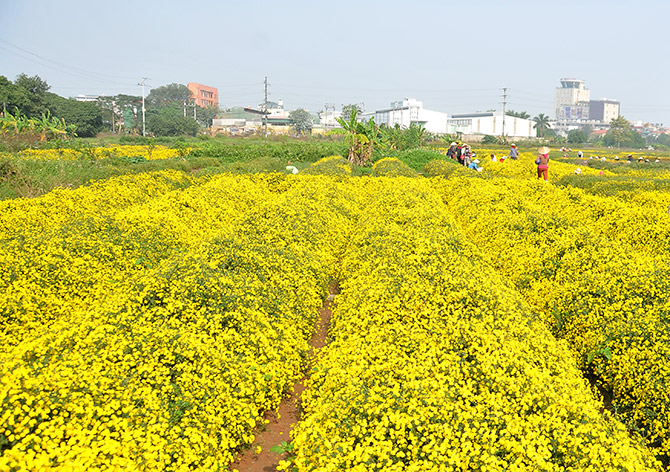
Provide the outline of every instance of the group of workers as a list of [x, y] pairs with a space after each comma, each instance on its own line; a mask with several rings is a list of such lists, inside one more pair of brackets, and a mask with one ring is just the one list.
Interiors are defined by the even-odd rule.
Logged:
[[456, 142], [452, 142], [449, 147], [446, 154], [451, 159], [457, 160], [459, 164], [474, 170], [481, 172], [483, 168], [478, 165], [481, 162], [476, 158], [476, 154], [467, 143]]
[[[461, 142], [452, 142], [447, 150], [446, 155], [451, 159], [457, 160], [459, 164], [481, 172], [483, 168], [478, 165], [480, 163], [479, 159], [476, 159], [476, 155], [469, 145]], [[543, 146], [538, 149], [538, 156], [536, 160], [538, 178], [543, 178], [546, 183], [548, 180], [548, 165], [550, 148]], [[513, 160], [518, 160], [520, 155], [515, 143], [512, 143], [509, 153], [509, 158]], [[499, 159], [493, 154], [491, 154], [491, 161], [496, 161]], [[507, 156], [500, 156], [500, 162], [504, 162]]]

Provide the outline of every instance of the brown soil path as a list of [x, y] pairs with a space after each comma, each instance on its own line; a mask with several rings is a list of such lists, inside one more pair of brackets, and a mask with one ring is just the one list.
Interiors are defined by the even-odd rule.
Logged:
[[[263, 418], [269, 422], [262, 431], [257, 431], [253, 444], [247, 449], [241, 452], [233, 463], [229, 467], [229, 471], [248, 472], [275, 472], [280, 460], [287, 458], [285, 454], [278, 454], [269, 450], [284, 441], [290, 442], [290, 432], [292, 428], [300, 419], [300, 399], [309, 375], [305, 375], [295, 383], [293, 392], [288, 398], [284, 398], [278, 408], [278, 415], [273, 411], [266, 412]], [[330, 323], [332, 305], [334, 297], [339, 291], [338, 283], [332, 282], [329, 288], [330, 295], [325, 299], [320, 310], [314, 333], [309, 343], [311, 349], [310, 358], [314, 359], [315, 351], [326, 345]], [[310, 365], [304, 370], [309, 371]], [[259, 446], [261, 450], [257, 452]]]

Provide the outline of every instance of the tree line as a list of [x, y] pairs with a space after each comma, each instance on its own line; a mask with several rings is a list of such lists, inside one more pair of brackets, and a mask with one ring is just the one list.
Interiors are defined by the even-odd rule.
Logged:
[[[73, 98], [65, 98], [50, 92], [51, 86], [37, 75], [30, 77], [25, 74], [19, 74], [13, 82], [4, 76], [0, 76], [0, 104], [3, 117], [11, 116], [14, 120], [23, 119], [37, 120], [54, 119], [67, 123], [78, 137], [93, 137], [104, 131], [120, 134], [142, 134], [142, 96], [121, 94], [110, 96], [100, 96], [96, 101], [79, 101]], [[195, 135], [200, 127], [210, 127], [213, 119], [219, 111], [218, 107], [202, 107], [195, 105], [191, 91], [184, 84], [172, 84], [153, 88], [145, 98], [145, 126], [147, 133], [158, 136]]]

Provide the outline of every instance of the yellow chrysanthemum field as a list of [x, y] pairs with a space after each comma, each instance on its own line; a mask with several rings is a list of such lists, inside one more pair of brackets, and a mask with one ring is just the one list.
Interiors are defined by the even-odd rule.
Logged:
[[[594, 179], [591, 190], [536, 181], [531, 155], [522, 154], [520, 161], [484, 162], [481, 173], [435, 161], [422, 176], [395, 159], [380, 160], [369, 176], [353, 177], [344, 159], [332, 156], [300, 173], [194, 175], [174, 170], [116, 177], [76, 189], [58, 189], [38, 198], [0, 201], [0, 471], [133, 471], [227, 470], [237, 453], [252, 444], [267, 411], [275, 409], [307, 368], [312, 370], [302, 400], [302, 415], [291, 434], [291, 452], [281, 469], [308, 471], [667, 471], [670, 452], [670, 260], [670, 192], [646, 182], [636, 187], [634, 172], [624, 187], [612, 188], [616, 173], [586, 167], [579, 178]], [[322, 301], [332, 280], [339, 284], [326, 345], [313, 362], [309, 342]], [[551, 163], [550, 181], [574, 176], [574, 164]]]

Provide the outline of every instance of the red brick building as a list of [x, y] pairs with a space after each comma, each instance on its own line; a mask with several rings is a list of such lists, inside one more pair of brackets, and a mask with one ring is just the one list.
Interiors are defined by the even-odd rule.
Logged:
[[196, 105], [202, 107], [219, 106], [218, 89], [216, 88], [196, 83], [188, 83], [187, 87], [192, 93], [195, 100]]

